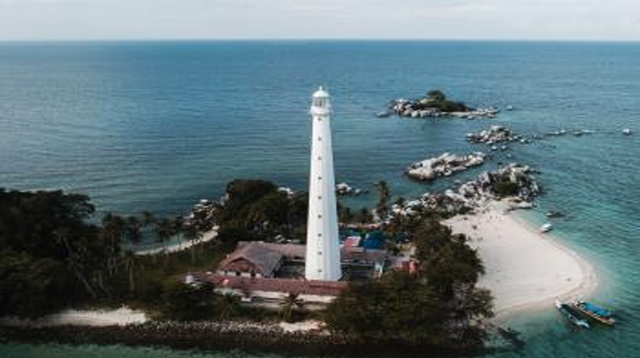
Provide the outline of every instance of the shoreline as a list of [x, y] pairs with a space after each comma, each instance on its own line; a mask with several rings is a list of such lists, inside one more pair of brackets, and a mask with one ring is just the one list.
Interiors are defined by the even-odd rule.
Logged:
[[208, 231], [203, 233], [202, 238], [196, 242], [188, 241], [184, 241], [162, 247], [158, 247], [149, 249], [137, 250], [135, 251], [135, 255], [141, 256], [148, 255], [152, 255], [162, 253], [172, 253], [184, 250], [189, 248], [192, 246], [210, 241], [217, 237], [217, 232], [218, 228], [217, 226], [212, 229]]
[[326, 333], [314, 329], [304, 330], [291, 330], [279, 325], [266, 325], [257, 323], [237, 322], [218, 323], [214, 322], [150, 322], [123, 326], [73, 326], [69, 325], [54, 327], [15, 327], [0, 326], [0, 343], [9, 341], [20, 343], [45, 344], [52, 343], [74, 345], [92, 344], [103, 345], [120, 345], [136, 347], [163, 347], [181, 350], [226, 351], [240, 351], [259, 354], [272, 353], [287, 356], [328, 356], [343, 357], [348, 352], [347, 356], [368, 357], [374, 356], [381, 357], [395, 356], [408, 357], [423, 357], [425, 349], [434, 352], [438, 352], [440, 357], [457, 357], [464, 353], [475, 352], [476, 347], [436, 347], [420, 342], [409, 343], [386, 340], [381, 337], [372, 340], [338, 333]]
[[596, 271], [590, 263], [573, 250], [557, 242], [552, 233], [540, 234], [533, 225], [517, 214], [506, 212], [505, 203], [493, 202], [471, 215], [459, 215], [442, 222], [452, 228], [453, 233], [462, 233], [468, 237], [470, 246], [477, 249], [485, 265], [486, 273], [479, 279], [478, 286], [488, 288], [494, 296], [494, 321], [499, 322], [519, 312], [542, 310], [548, 308], [552, 310], [554, 299], [575, 299], [579, 297], [586, 297], [594, 293], [598, 283]]

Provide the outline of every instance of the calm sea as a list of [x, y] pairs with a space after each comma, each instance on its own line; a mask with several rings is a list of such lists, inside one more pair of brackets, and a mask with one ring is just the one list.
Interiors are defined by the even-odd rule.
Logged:
[[[402, 169], [412, 162], [447, 151], [461, 153], [484, 148], [465, 143], [465, 134], [496, 124], [507, 125], [522, 134], [541, 134], [564, 128], [571, 132], [586, 129], [596, 131], [589, 135], [551, 138], [525, 146], [513, 144], [510, 158], [498, 153], [483, 170], [514, 159], [538, 168], [547, 194], [539, 200], [540, 208], [527, 217], [538, 223], [549, 208], [567, 213], [567, 219], [557, 222], [556, 238], [587, 257], [598, 267], [602, 283], [594, 299], [613, 307], [621, 318], [617, 328], [575, 332], [553, 311], [515, 316], [509, 324], [522, 332], [527, 343], [523, 349], [492, 352], [489, 357], [631, 357], [640, 355], [640, 211], [637, 204], [640, 197], [640, 44], [612, 43], [374, 42], [109, 42], [105, 43], [0, 43], [0, 187], [19, 189], [61, 189], [89, 194], [101, 210], [126, 214], [148, 210], [164, 215], [185, 213], [200, 198], [218, 198], [226, 183], [235, 178], [265, 178], [295, 189], [305, 189], [308, 175], [309, 97], [317, 85], [325, 85], [332, 93], [335, 113], [333, 124], [337, 180], [374, 191], [373, 182], [387, 179], [395, 196], [409, 197], [451, 186], [456, 179], [464, 180], [477, 174], [476, 170], [430, 185], [414, 184], [403, 177]], [[391, 98], [416, 97], [435, 87], [474, 106], [516, 107], [493, 120], [413, 120], [374, 117]], [[24, 356], [51, 357], [63, 356], [178, 357], [180, 352], [139, 348], [6, 345], [0, 346], [2, 357]], [[354, 208], [373, 202], [373, 194], [348, 201]], [[622, 128], [636, 129], [638, 135], [622, 136]]]

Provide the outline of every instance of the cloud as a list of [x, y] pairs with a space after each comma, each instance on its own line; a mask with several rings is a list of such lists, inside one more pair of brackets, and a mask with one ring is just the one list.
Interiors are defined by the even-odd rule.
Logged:
[[134, 39], [191, 38], [231, 39], [248, 38], [416, 38], [439, 39], [587, 39], [640, 40], [640, 4], [633, 0], [503, 0], [156, 0], [0, 0], [0, 39], [10, 40], [29, 39]]

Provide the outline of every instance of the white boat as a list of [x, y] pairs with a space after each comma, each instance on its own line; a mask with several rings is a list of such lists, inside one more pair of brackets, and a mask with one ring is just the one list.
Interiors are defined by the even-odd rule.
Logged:
[[545, 233], [551, 231], [553, 228], [553, 224], [551, 223], [546, 223], [540, 227], [540, 231], [541, 233]]
[[568, 319], [571, 323], [580, 328], [590, 328], [590, 326], [586, 319], [580, 317], [580, 312], [574, 309], [571, 305], [565, 304], [560, 301], [556, 298], [555, 303], [556, 308], [561, 312], [563, 316]]

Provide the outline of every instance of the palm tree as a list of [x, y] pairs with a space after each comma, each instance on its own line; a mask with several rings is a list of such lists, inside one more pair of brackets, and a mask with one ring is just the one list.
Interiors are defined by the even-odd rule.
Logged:
[[225, 320], [231, 318], [237, 314], [240, 307], [238, 301], [237, 297], [229, 293], [230, 294], [225, 294], [220, 298], [222, 307], [221, 314], [221, 319]]
[[289, 293], [285, 298], [283, 302], [280, 303], [281, 309], [281, 313], [282, 317], [285, 321], [290, 322], [294, 310], [304, 308], [304, 301], [300, 298], [298, 293]]
[[127, 230], [127, 223], [125, 219], [117, 215], [108, 212], [102, 219], [102, 235], [109, 242], [107, 261], [107, 271], [109, 275], [113, 275], [118, 269], [117, 258], [120, 248], [120, 244]]
[[128, 250], [124, 253], [123, 257], [125, 268], [128, 274], [130, 293], [133, 295], [135, 291], [135, 287], [134, 272], [136, 261], [136, 255], [132, 250]]
[[194, 223], [189, 223], [185, 225], [185, 239], [190, 242], [191, 264], [194, 265], [195, 263], [195, 252], [196, 246], [199, 241], [202, 237], [202, 232], [199, 231], [197, 227]]
[[169, 256], [168, 255], [165, 250], [166, 248], [166, 244], [176, 233], [174, 223], [171, 219], [162, 219], [155, 221], [154, 230], [156, 235], [157, 241], [162, 245], [165, 256]]
[[387, 207], [391, 196], [389, 187], [386, 181], [382, 180], [375, 184], [377, 185], [379, 192], [379, 200], [376, 211], [381, 221], [384, 222], [387, 217], [388, 209]]
[[137, 244], [141, 241], [142, 237], [142, 228], [143, 224], [138, 217], [134, 216], [129, 216], [126, 220], [126, 237], [128, 241], [132, 244]]
[[150, 212], [146, 211], [143, 211], [142, 214], [143, 219], [142, 222], [145, 227], [150, 227], [154, 225], [157, 221], [157, 220], [154, 215]]

